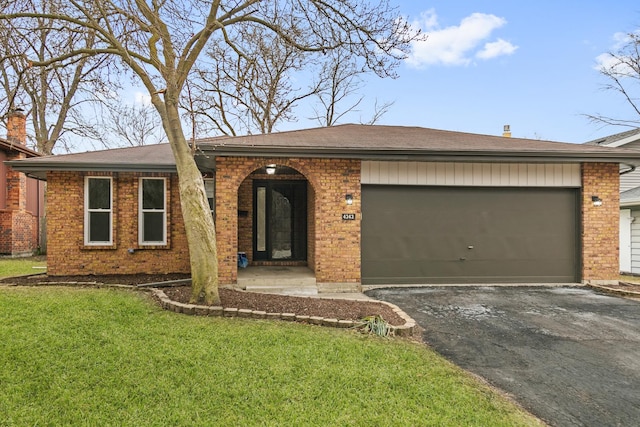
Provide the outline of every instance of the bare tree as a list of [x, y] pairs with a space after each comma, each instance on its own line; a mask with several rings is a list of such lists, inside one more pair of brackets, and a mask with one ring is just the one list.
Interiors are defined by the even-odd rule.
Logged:
[[266, 28], [244, 25], [235, 30], [237, 43], [232, 47], [222, 40], [211, 45], [204, 56], [210, 61], [203, 61], [200, 68], [196, 70], [192, 85], [198, 95], [194, 97], [196, 109], [192, 112], [199, 117], [201, 125], [219, 133], [230, 135], [246, 133], [271, 133], [278, 123], [297, 120], [294, 111], [299, 102], [317, 93], [320, 89], [320, 82], [309, 85], [303, 85], [303, 72], [309, 73], [317, 53], [302, 51]]
[[[91, 49], [95, 42], [95, 35], [90, 32], [79, 33], [67, 28], [57, 27], [54, 18], [44, 15], [32, 20], [18, 20], [9, 25], [0, 27], [0, 42], [4, 53], [0, 58], [1, 83], [6, 95], [0, 111], [6, 112], [15, 107], [25, 108], [30, 119], [36, 150], [44, 154], [51, 154], [57, 143], [65, 145], [70, 142], [64, 134], [71, 134], [94, 137], [98, 134], [96, 129], [91, 127], [81, 114], [80, 105], [91, 101], [94, 93], [101, 90], [105, 84], [104, 77], [97, 74], [105, 66], [109, 58], [105, 56], [85, 56], [59, 63], [54, 63], [41, 67], [33, 67], [33, 62], [40, 62], [73, 49]], [[57, 12], [64, 9], [65, 2], [57, 0], [31, 0], [23, 6], [49, 13]], [[19, 27], [21, 31], [14, 31], [15, 27]]]
[[[371, 71], [357, 62], [359, 58], [346, 54], [342, 51], [336, 51], [324, 58], [322, 70], [318, 79], [321, 85], [320, 89], [315, 94], [319, 105], [313, 108], [315, 116], [309, 117], [322, 126], [334, 126], [344, 117], [348, 114], [359, 111], [358, 108], [366, 98], [358, 93], [364, 87], [363, 76]], [[364, 123], [369, 124], [375, 124], [389, 109], [394, 103], [389, 101], [379, 105], [375, 100], [373, 116]]]
[[106, 106], [103, 110], [102, 120], [100, 120], [99, 127], [107, 134], [100, 137], [99, 140], [108, 147], [120, 145], [139, 146], [159, 143], [165, 138], [164, 134], [161, 130], [161, 124], [160, 119], [154, 107], [150, 105], [140, 104], [127, 104], [118, 99]]
[[203, 180], [183, 131], [180, 113], [180, 99], [187, 80], [212, 37], [222, 41], [239, 52], [233, 29], [243, 25], [262, 28], [299, 50], [313, 52], [341, 50], [362, 58], [366, 66], [381, 76], [392, 75], [395, 67], [408, 49], [411, 40], [417, 36], [386, 0], [363, 2], [356, 0], [236, 0], [232, 1], [176, 0], [69, 0], [66, 10], [45, 12], [29, 9], [21, 2], [1, 0], [3, 4], [0, 21], [18, 31], [14, 22], [26, 19], [48, 18], [57, 23], [56, 31], [68, 28], [75, 32], [95, 36], [96, 42], [92, 48], [73, 48], [64, 54], [33, 62], [33, 66], [44, 67], [104, 54], [114, 55], [139, 78], [151, 97], [151, 103], [157, 110], [174, 155], [179, 179], [181, 205], [189, 248], [192, 279], [192, 302], [198, 301], [203, 294], [206, 304], [218, 302], [218, 272], [215, 230], [206, 197]]
[[620, 48], [601, 57], [600, 73], [605, 77], [608, 82], [602, 88], [619, 93], [633, 112], [633, 118], [616, 118], [601, 114], [585, 115], [593, 122], [609, 125], [631, 127], [636, 128], [640, 127], [640, 30], [626, 35], [626, 40]]

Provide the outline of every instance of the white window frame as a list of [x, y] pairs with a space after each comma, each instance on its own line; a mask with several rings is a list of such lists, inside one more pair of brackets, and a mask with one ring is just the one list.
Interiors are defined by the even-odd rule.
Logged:
[[[113, 245], [113, 181], [112, 177], [96, 176], [85, 176], [84, 183], [84, 244], [88, 246], [108, 246]], [[109, 209], [89, 209], [89, 184], [90, 180], [94, 180], [96, 179], [109, 180]], [[109, 241], [90, 241], [90, 214], [94, 212], [99, 213], [109, 213]]]
[[[216, 206], [215, 205], [216, 201], [215, 194], [215, 178], [204, 178], [203, 180], [205, 185], [205, 189], [207, 200], [212, 200], [211, 206], [210, 209], [211, 213], [215, 218], [215, 210]], [[206, 187], [210, 187], [211, 191], [212, 192], [209, 192], [209, 188]]]
[[[159, 246], [168, 244], [167, 243], [167, 179], [163, 177], [141, 177], [139, 180], [138, 203], [138, 242], [140, 246]], [[146, 180], [161, 180], [163, 183], [163, 209], [144, 209], [143, 204], [143, 182]], [[163, 220], [162, 233], [163, 237], [162, 241], [144, 241], [144, 213], [148, 212], [159, 212], [163, 213]]]

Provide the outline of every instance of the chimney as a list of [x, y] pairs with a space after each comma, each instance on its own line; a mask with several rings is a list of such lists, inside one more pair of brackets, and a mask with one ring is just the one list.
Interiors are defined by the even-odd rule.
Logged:
[[510, 125], [504, 125], [503, 129], [503, 133], [502, 136], [507, 138], [511, 138], [511, 136]]
[[26, 118], [24, 114], [22, 109], [16, 108], [17, 109], [12, 109], [9, 113], [7, 121], [7, 140], [11, 143], [26, 146]]

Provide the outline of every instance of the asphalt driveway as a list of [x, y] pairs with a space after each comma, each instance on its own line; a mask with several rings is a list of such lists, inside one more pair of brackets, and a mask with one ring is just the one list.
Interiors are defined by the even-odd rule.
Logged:
[[425, 329], [424, 338], [435, 350], [459, 366], [481, 376], [510, 395], [532, 413], [554, 426], [640, 426], [640, 302], [602, 294], [582, 287], [502, 287], [475, 286], [465, 287], [392, 288], [368, 291], [366, 295], [397, 304]]

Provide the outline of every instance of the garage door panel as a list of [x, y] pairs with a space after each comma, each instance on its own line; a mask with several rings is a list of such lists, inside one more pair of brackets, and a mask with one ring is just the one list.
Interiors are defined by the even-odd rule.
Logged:
[[478, 283], [501, 282], [574, 282], [578, 269], [577, 194], [573, 189], [486, 188], [375, 186], [363, 186], [362, 249], [362, 274], [364, 284], [405, 283]]

